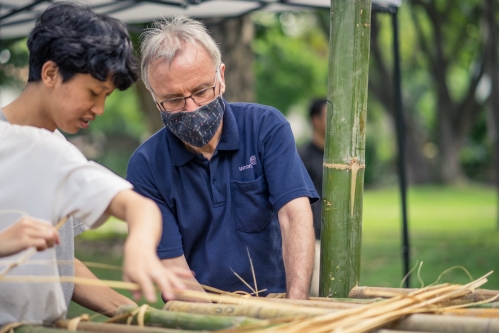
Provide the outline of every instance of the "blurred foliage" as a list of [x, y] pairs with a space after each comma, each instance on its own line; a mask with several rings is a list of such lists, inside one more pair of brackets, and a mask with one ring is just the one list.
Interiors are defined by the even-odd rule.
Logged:
[[[272, 13], [258, 12], [251, 14], [255, 27], [255, 39], [251, 45], [256, 57], [254, 68], [246, 68], [237, 70], [253, 70], [256, 77], [256, 102], [276, 107], [286, 115], [299, 114], [304, 118], [300, 126], [308, 126], [307, 106], [311, 99], [326, 96], [328, 65], [329, 10], [315, 12]], [[415, 16], [419, 19], [421, 30], [429, 43], [436, 35], [431, 20], [421, 8], [413, 11], [414, 7], [404, 2], [399, 14], [404, 103], [407, 112], [424, 140], [425, 153], [431, 165], [437, 166], [438, 146], [438, 93], [431, 68], [431, 58], [421, 47], [415, 24]], [[146, 122], [135, 89], [131, 88], [124, 92], [115, 91], [108, 99], [105, 113], [92, 123], [89, 129], [68, 137], [91, 159], [98, 161], [124, 177], [128, 160], [133, 151], [148, 136]], [[470, 74], [477, 70], [480, 63], [481, 39], [484, 33], [480, 9], [483, 0], [465, 0], [455, 4], [440, 32], [443, 50], [449, 58], [446, 82], [452, 101], [459, 101], [468, 89]], [[393, 128], [394, 124], [387, 103], [374, 91], [369, 92], [366, 150], [366, 162], [370, 167], [365, 170], [365, 184], [382, 185], [395, 182], [395, 163], [396, 141]], [[494, 148], [488, 135], [490, 121], [483, 106], [466, 138], [460, 153], [460, 161], [467, 177], [480, 181], [488, 181], [487, 171], [491, 166], [492, 152]], [[16, 87], [20, 89], [24, 86], [28, 56], [25, 40], [0, 41], [0, 86]], [[389, 80], [381, 80], [380, 90], [392, 93], [392, 27], [390, 14], [375, 14], [378, 24], [378, 34], [374, 42], [380, 51], [382, 62], [389, 75]], [[370, 76], [375, 78], [381, 74], [372, 51]], [[138, 25], [131, 28], [134, 44], [138, 43], [137, 36], [146, 25]], [[451, 6], [443, 0], [432, 3], [438, 6]], [[299, 136], [295, 139], [300, 143], [305, 142], [305, 136]], [[8, 49], [10, 53], [8, 60], [2, 63], [6, 58], [3, 52]], [[498, 23], [498, 13], [494, 14]], [[483, 95], [487, 93], [487, 87], [483, 91]]]
[[255, 23], [255, 37], [252, 47], [256, 55], [255, 67], [257, 103], [274, 106], [286, 115], [291, 107], [296, 104], [307, 102], [314, 97], [326, 96], [326, 88], [328, 72], [328, 39], [321, 31], [315, 13], [284, 13], [278, 14], [264, 12], [260, 13], [254, 13], [252, 17]]

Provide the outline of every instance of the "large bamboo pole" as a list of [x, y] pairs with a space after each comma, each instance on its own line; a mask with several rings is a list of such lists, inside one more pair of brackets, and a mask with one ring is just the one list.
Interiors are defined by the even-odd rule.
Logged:
[[466, 317], [444, 316], [440, 316], [424, 314], [415, 314], [399, 320], [390, 326], [391, 329], [407, 331], [435, 332], [456, 333], [470, 333], [474, 332], [491, 333], [499, 333], [499, 322], [498, 318], [482, 318]]
[[371, 7], [371, 0], [331, 0], [330, 23], [328, 98], [332, 103], [327, 110], [327, 129], [324, 159], [322, 205], [322, 219], [320, 273], [320, 296], [335, 297], [347, 297], [351, 289], [359, 283], [360, 265], [362, 207], [365, 160], [365, 129], [367, 108]]
[[[152, 308], [150, 308], [145, 311], [144, 317], [142, 319], [146, 326], [152, 326], [168, 328], [176, 328], [186, 330], [218, 330], [226, 328], [231, 328], [260, 323], [262, 323], [262, 320], [244, 317], [215, 316], [195, 314], [160, 310]], [[135, 306], [121, 306], [116, 313], [119, 315], [131, 312], [137, 308]], [[138, 320], [137, 315], [133, 316], [132, 324], [137, 324]]]
[[[420, 288], [392, 288], [382, 287], [356, 286], [350, 291], [349, 296], [350, 298], [361, 299], [366, 299], [382, 297], [383, 298], [388, 298], [392, 297], [396, 294], [406, 294], [410, 293], [419, 289]], [[461, 301], [465, 303], [476, 302], [482, 301], [493, 298], [499, 295], [499, 290], [477, 289], [468, 294], [457, 299], [454, 301]], [[498, 298], [495, 300], [498, 301]]]
[[[84, 321], [80, 321], [75, 328], [79, 331], [87, 332], [110, 333], [200, 333], [206, 331], [196, 330], [197, 331], [189, 330], [170, 329], [155, 327], [141, 327], [134, 325], [117, 324], [89, 322]], [[55, 323], [56, 327], [69, 330], [70, 320], [60, 320]], [[62, 330], [58, 330], [57, 333], [62, 333]]]

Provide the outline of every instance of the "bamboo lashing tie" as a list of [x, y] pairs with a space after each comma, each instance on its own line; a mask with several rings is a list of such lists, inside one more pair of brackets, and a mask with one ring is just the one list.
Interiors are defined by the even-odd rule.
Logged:
[[76, 317], [70, 320], [67, 327], [67, 330], [72, 331], [77, 331], [78, 326], [81, 321], [90, 321], [90, 318], [88, 314], [83, 314], [83, 315]]
[[149, 305], [145, 304], [141, 306], [130, 312], [129, 316], [127, 320], [127, 325], [131, 325], [133, 318], [133, 317], [137, 315], [137, 322], [138, 326], [143, 327], [144, 325], [144, 319], [145, 313], [150, 307]]
[[[25, 262], [32, 256], [36, 253], [36, 248], [34, 247], [30, 247], [25, 254], [16, 261], [11, 263], [1, 272], [0, 273], [0, 277], [4, 277], [9, 271]], [[67, 221], [68, 217], [69, 216], [66, 216], [61, 219], [55, 226], [56, 230], [59, 230], [62, 225]]]

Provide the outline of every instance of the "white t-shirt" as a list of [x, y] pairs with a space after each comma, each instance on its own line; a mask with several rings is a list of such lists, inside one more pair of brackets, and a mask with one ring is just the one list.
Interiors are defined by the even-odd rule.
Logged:
[[[87, 229], [83, 223], [72, 217], [71, 216], [59, 230], [60, 240], [60, 244], [55, 247], [56, 255], [58, 262], [58, 271], [60, 276], [67, 276], [71, 277], [75, 275], [74, 266], [72, 263], [74, 259], [74, 237], [85, 231]], [[74, 284], [67, 282], [62, 284], [63, 292], [65, 299], [66, 305], [69, 306], [74, 290]], [[2, 109], [0, 107], [0, 121], [8, 122], [8, 120], [4, 114]], [[64, 139], [66, 138], [56, 129], [53, 133]]]
[[[27, 126], [13, 125], [0, 121], [0, 210], [20, 210], [33, 217], [48, 221], [55, 225], [61, 218], [70, 215], [83, 222], [87, 227], [95, 228], [107, 219], [104, 212], [113, 198], [121, 191], [132, 188], [131, 184], [100, 165], [88, 161], [77, 148], [65, 140], [46, 130]], [[46, 316], [52, 317], [51, 311], [59, 308], [46, 299], [42, 299], [38, 296], [36, 284], [19, 284], [19, 288], [31, 288], [30, 299], [19, 299], [13, 287], [6, 290], [0, 282], [1, 298], [8, 297], [4, 292], [16, 299], [15, 307], [6, 307], [4, 302], [0, 301], [0, 325], [11, 321], [6, 312], [17, 319], [40, 323], [46, 318], [19, 318], [18, 314], [31, 312], [22, 310], [28, 307], [44, 307]]]

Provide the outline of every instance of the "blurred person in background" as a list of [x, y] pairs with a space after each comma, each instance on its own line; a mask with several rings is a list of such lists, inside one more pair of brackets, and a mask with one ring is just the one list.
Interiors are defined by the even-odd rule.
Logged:
[[[323, 162], [326, 128], [326, 99], [317, 99], [311, 102], [309, 110], [309, 117], [313, 130], [312, 137], [308, 143], [298, 149], [299, 154], [314, 185], [317, 192], [321, 199], [322, 191]], [[321, 200], [312, 204], [314, 227], [316, 241], [315, 260], [310, 292], [311, 296], [317, 296], [319, 292], [320, 241], [321, 223]]]

